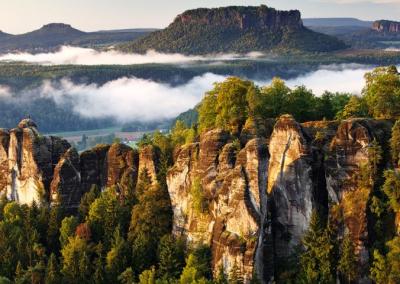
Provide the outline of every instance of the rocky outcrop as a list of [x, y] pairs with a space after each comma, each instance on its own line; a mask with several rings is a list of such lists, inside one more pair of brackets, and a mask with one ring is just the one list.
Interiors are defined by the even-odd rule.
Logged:
[[298, 10], [286, 11], [278, 11], [263, 5], [258, 7], [228, 7], [213, 9], [199, 9], [186, 11], [182, 14], [177, 16], [174, 22], [175, 23], [217, 26], [223, 27], [236, 28], [243, 30], [258, 29], [277, 30], [285, 27], [295, 29], [304, 27], [303, 26], [300, 13]]
[[387, 121], [378, 121], [363, 119], [355, 119], [344, 121], [339, 127], [335, 136], [331, 142], [328, 157], [326, 161], [326, 183], [332, 210], [340, 210], [343, 220], [340, 235], [350, 233], [354, 241], [360, 260], [361, 268], [366, 268], [369, 260], [368, 245], [371, 241], [368, 228], [368, 204], [373, 187], [374, 172], [379, 165], [374, 165], [374, 153], [376, 145], [385, 148], [391, 132], [392, 123]]
[[[175, 164], [169, 172], [167, 178], [167, 182], [174, 214], [174, 234], [186, 237], [189, 243], [210, 245], [213, 253], [212, 264], [215, 274], [222, 266], [228, 274], [234, 266], [239, 268], [245, 280], [251, 279], [255, 265], [259, 269], [258, 273], [263, 274], [263, 251], [259, 249], [264, 240], [264, 224], [260, 222], [266, 217], [266, 183], [268, 154], [265, 139], [254, 139], [248, 142], [242, 150], [238, 148], [237, 142], [232, 143], [228, 134], [219, 130], [214, 130], [201, 136], [200, 142], [184, 146], [178, 152]], [[199, 201], [203, 207], [198, 207]]]
[[129, 194], [128, 190], [133, 190], [137, 180], [139, 164], [139, 154], [131, 148], [123, 144], [99, 145], [92, 149], [84, 152], [79, 155], [66, 140], [56, 137], [47, 137], [40, 135], [34, 122], [28, 118], [19, 123], [18, 127], [10, 130], [0, 129], [0, 193], [7, 196], [7, 198], [25, 204], [49, 202], [51, 204], [57, 203], [72, 211], [78, 207], [82, 195], [94, 185], [102, 189], [106, 187], [114, 187], [123, 196]]
[[[349, 231], [356, 242], [361, 268], [368, 260], [367, 244], [372, 241], [370, 237], [367, 202], [371, 195], [371, 190], [362, 190], [355, 178], [361, 177], [361, 169], [365, 164], [372, 163], [369, 154], [374, 146], [374, 139], [384, 148], [390, 136], [391, 123], [387, 121], [377, 121], [365, 119], [352, 119], [341, 122], [312, 122], [299, 124], [290, 115], [284, 115], [277, 120], [271, 135], [255, 137], [255, 131], [248, 131], [237, 140], [221, 130], [213, 130], [202, 135], [199, 142], [183, 146], [177, 150], [174, 165], [170, 170], [167, 177], [168, 188], [174, 213], [173, 233], [186, 238], [189, 243], [210, 245], [212, 252], [213, 273], [217, 274], [221, 265], [228, 274], [234, 265], [240, 269], [246, 283], [256, 274], [265, 283], [272, 280], [294, 252], [308, 228], [313, 210], [329, 218], [338, 225], [340, 239]], [[205, 210], [198, 211], [199, 195], [206, 206]]]
[[311, 154], [311, 149], [310, 140], [300, 125], [290, 115], [282, 116], [277, 122], [271, 137], [269, 146], [270, 160], [268, 174], [268, 188], [270, 210], [272, 215], [272, 231], [274, 238], [274, 251], [278, 259], [286, 259], [292, 254], [295, 247], [299, 245], [302, 237], [308, 228], [312, 212], [315, 207], [313, 193], [313, 181], [312, 170], [313, 158]]
[[380, 33], [393, 33], [400, 34], [400, 22], [391, 21], [385, 20], [378, 20], [380, 21], [375, 21], [372, 26], [372, 29]]

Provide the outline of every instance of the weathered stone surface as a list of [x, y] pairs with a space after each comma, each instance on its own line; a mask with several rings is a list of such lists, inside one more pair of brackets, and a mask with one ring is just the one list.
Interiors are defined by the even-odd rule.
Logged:
[[50, 189], [51, 199], [51, 203], [61, 204], [63, 206], [70, 209], [75, 209], [78, 207], [83, 193], [82, 188], [80, 171], [79, 156], [75, 149], [70, 148], [60, 159], [54, 170], [54, 177], [51, 183]]
[[150, 145], [148, 145], [140, 149], [139, 154], [139, 163], [138, 170], [139, 174], [144, 170], [146, 170], [151, 179], [153, 184], [155, 184], [158, 182], [157, 177], [158, 170], [159, 154], [158, 150], [154, 147]]
[[194, 24], [218, 26], [233, 27], [243, 30], [254, 29], [261, 29], [276, 30], [284, 27], [287, 28], [299, 28], [303, 27], [300, 13], [298, 10], [286, 11], [278, 11], [272, 8], [268, 8], [267, 6], [261, 6], [259, 7], [228, 7], [216, 9], [199, 9], [186, 11], [182, 14], [177, 16], [174, 22], [175, 24], [179, 22], [185, 24]]
[[343, 215], [343, 226], [341, 234], [350, 233], [356, 245], [357, 252], [360, 257], [360, 263], [362, 268], [366, 268], [369, 260], [369, 255], [367, 245], [369, 241], [368, 224], [368, 202], [372, 188], [360, 185], [363, 169], [371, 170], [371, 158], [369, 155], [369, 150], [373, 141], [376, 140], [380, 146], [384, 146], [387, 142], [391, 131], [392, 123], [385, 121], [377, 121], [365, 119], [350, 119], [341, 123], [334, 138], [332, 139], [327, 159], [325, 163], [326, 171], [326, 182], [331, 204], [336, 205], [335, 210], [340, 209]]
[[[62, 206], [72, 211], [77, 209], [82, 195], [95, 185], [102, 189], [108, 187], [115, 186], [118, 192], [123, 195], [128, 194], [127, 190], [134, 190], [138, 173], [138, 152], [123, 144], [99, 145], [90, 150], [84, 152], [80, 155], [73, 149], [67, 141], [58, 137], [47, 137], [41, 136], [36, 128], [36, 124], [30, 119], [23, 119], [17, 128], [9, 130], [0, 129], [0, 193], [5, 194], [10, 200], [14, 200], [24, 204], [47, 202], [54, 203], [60, 202]], [[149, 158], [145, 163], [156, 165], [156, 161]]]
[[[263, 275], [263, 257], [262, 246], [264, 235], [264, 225], [260, 221], [266, 217], [266, 182], [268, 154], [265, 141], [258, 139], [250, 140], [244, 148], [239, 152], [233, 144], [229, 143], [230, 135], [220, 130], [213, 130], [202, 135], [199, 143], [184, 146], [178, 151], [175, 164], [170, 170], [167, 177], [167, 182], [174, 214], [174, 234], [185, 236], [190, 243], [201, 243], [210, 245], [212, 249], [212, 266], [215, 274], [221, 265], [228, 274], [235, 264], [240, 270], [245, 280], [251, 279], [256, 261], [258, 274]], [[208, 208], [203, 212], [199, 212], [194, 208], [191, 190], [196, 182], [201, 186]]]
[[285, 259], [293, 253], [293, 249], [300, 243], [302, 237], [308, 228], [314, 206], [312, 171], [312, 158], [310, 146], [305, 132], [299, 124], [291, 116], [287, 115], [281, 117], [277, 122], [271, 137], [269, 146], [270, 160], [268, 174], [268, 185], [269, 203], [271, 207], [272, 221], [274, 240], [275, 255], [280, 259]]
[[100, 190], [105, 188], [107, 181], [107, 168], [105, 163], [107, 155], [110, 145], [98, 145], [92, 149], [86, 151], [80, 154], [80, 159], [81, 179], [84, 192], [85, 191], [89, 191], [92, 186], [95, 185], [99, 186]]
[[29, 204], [34, 201], [39, 203], [46, 199], [49, 192], [50, 183], [53, 178], [53, 172], [55, 165], [61, 156], [70, 147], [69, 143], [64, 140], [45, 137], [41, 136], [37, 130], [34, 122], [28, 118], [19, 123], [19, 127], [10, 130], [10, 135], [8, 147], [8, 161], [7, 186], [7, 197], [12, 200], [15, 200], [21, 203]]

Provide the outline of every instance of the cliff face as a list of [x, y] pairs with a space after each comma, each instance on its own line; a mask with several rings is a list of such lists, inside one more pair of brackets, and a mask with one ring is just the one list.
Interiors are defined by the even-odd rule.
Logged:
[[[174, 213], [174, 234], [186, 237], [189, 243], [200, 243], [209, 245], [212, 250], [213, 270], [216, 275], [221, 265], [228, 274], [234, 265], [238, 266], [247, 283], [255, 273], [265, 283], [272, 279], [275, 270], [281, 269], [281, 265], [294, 251], [309, 227], [312, 211], [316, 210], [333, 218], [338, 211], [342, 212], [343, 219], [338, 220], [340, 239], [347, 232], [351, 233], [357, 246], [361, 267], [368, 262], [369, 257], [366, 245], [371, 239], [368, 229], [368, 210], [367, 201], [370, 196], [370, 190], [360, 189], [354, 178], [361, 175], [361, 170], [365, 164], [371, 162], [369, 154], [375, 138], [382, 146], [390, 135], [391, 123], [386, 121], [360, 120], [355, 119], [341, 122], [320, 122], [299, 124], [290, 116], [283, 116], [277, 121], [270, 137], [250, 139], [239, 149], [236, 141], [224, 132], [216, 130], [203, 134], [199, 143], [185, 145], [178, 150], [174, 165], [168, 173], [167, 182]], [[198, 209], [199, 195], [198, 190], [202, 191], [202, 198], [206, 208], [199, 213]]]
[[324, 52], [347, 48], [344, 43], [333, 37], [311, 31], [303, 26], [300, 12], [296, 10], [288, 11], [279, 11], [263, 5], [258, 7], [244, 6], [233, 6], [209, 9], [201, 9], [189, 10], [179, 15], [175, 19], [167, 28], [152, 33], [136, 41], [121, 45], [120, 49], [126, 52], [137, 52], [144, 53], [150, 50], [168, 53], [201, 54], [210, 54], [232, 52], [242, 54], [254, 51], [264, 52], [269, 51], [279, 51], [297, 50], [315, 52], [315, 51]]
[[264, 6], [258, 7], [229, 7], [213, 9], [199, 9], [186, 11], [182, 14], [177, 16], [173, 24], [181, 23], [184, 24], [207, 25], [213, 26], [234, 27], [242, 30], [257, 29], [261, 29], [276, 30], [285, 27], [293, 28], [294, 29], [303, 27], [300, 13], [298, 10], [286, 11], [280, 11]]
[[[245, 280], [251, 279], [254, 266], [258, 267], [258, 273], [263, 274], [263, 251], [256, 248], [262, 247], [264, 236], [264, 225], [259, 222], [266, 219], [266, 194], [265, 190], [267, 171], [268, 156], [265, 139], [251, 139], [239, 152], [227, 134], [219, 130], [215, 130], [202, 135], [199, 143], [184, 146], [178, 153], [174, 167], [168, 173], [167, 182], [174, 214], [174, 234], [187, 237], [188, 242], [197, 244], [202, 243], [211, 245], [213, 253], [212, 265], [215, 272], [222, 266], [227, 273], [236, 265], [240, 270]], [[202, 207], [198, 207], [200, 201]], [[200, 197], [198, 191], [202, 193]]]
[[375, 21], [372, 26], [372, 29], [378, 32], [383, 33], [400, 33], [400, 22], [390, 21], [385, 20], [381, 20], [379, 21]]
[[[339, 239], [350, 232], [356, 247], [361, 275], [367, 275], [364, 269], [370, 258], [368, 247], [373, 240], [372, 227], [368, 203], [372, 193], [376, 167], [385, 165], [387, 161], [383, 152], [383, 161], [377, 164], [371, 155], [377, 143], [385, 149], [391, 134], [392, 122], [363, 119], [353, 119], [340, 122], [312, 122], [299, 124], [288, 114], [277, 119], [272, 131], [263, 131], [264, 135], [257, 135], [249, 125], [238, 139], [218, 129], [202, 134], [199, 142], [185, 145], [175, 151], [174, 164], [168, 172], [166, 180], [173, 210], [173, 234], [184, 237], [189, 244], [207, 244], [212, 250], [212, 269], [216, 275], [221, 266], [228, 275], [234, 267], [238, 269], [247, 284], [256, 274], [263, 284], [269, 282], [282, 267], [283, 263], [290, 257], [308, 229], [313, 209], [320, 212], [337, 226]], [[24, 203], [40, 202], [61, 203], [67, 210], [76, 210], [82, 195], [95, 185], [100, 188], [113, 187], [123, 196], [129, 196], [136, 183], [139, 173], [146, 169], [154, 184], [158, 182], [159, 154], [153, 146], [145, 146], [138, 152], [122, 144], [100, 145], [79, 155], [65, 140], [54, 137], [42, 137], [31, 120], [23, 120], [16, 129], [0, 130], [0, 194], [6, 194], [9, 199]]]
[[[70, 145], [67, 141], [56, 137], [45, 137], [40, 135], [34, 122], [30, 120], [23, 120], [16, 129], [6, 130], [0, 130], [0, 194], [5, 194], [7, 198], [25, 204], [48, 202], [53, 203], [61, 203], [64, 207], [73, 211], [78, 207], [82, 195], [95, 185], [102, 189], [106, 187], [116, 187], [118, 192], [123, 196], [128, 194], [127, 190], [134, 188], [137, 180], [139, 165], [139, 153], [124, 144], [100, 145], [79, 155]], [[150, 165], [151, 161], [146, 161], [144, 156], [142, 163]]]

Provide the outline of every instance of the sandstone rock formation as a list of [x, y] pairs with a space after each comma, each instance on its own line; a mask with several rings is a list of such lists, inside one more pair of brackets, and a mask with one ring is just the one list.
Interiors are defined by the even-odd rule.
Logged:
[[[55, 137], [44, 137], [38, 132], [36, 124], [31, 119], [25, 119], [19, 123], [18, 127], [10, 130], [0, 129], [0, 194], [6, 195], [8, 199], [17, 201], [24, 204], [49, 202], [51, 204], [60, 202], [62, 206], [73, 211], [79, 204], [82, 195], [95, 185], [102, 189], [113, 186], [123, 195], [127, 194], [127, 190], [134, 188], [137, 179], [139, 164], [139, 154], [131, 148], [123, 144], [99, 145], [92, 149], [84, 152], [79, 155], [66, 140]], [[144, 158], [143, 163], [150, 164]]]
[[259, 29], [277, 30], [283, 27], [294, 28], [292, 29], [302, 28], [303, 26], [300, 13], [298, 10], [286, 11], [278, 11], [263, 5], [259, 7], [234, 7], [211, 9], [199, 9], [187, 11], [182, 14], [177, 16], [174, 23], [193, 24], [198, 24], [214, 26], [235, 27], [242, 30]]
[[[382, 147], [390, 136], [391, 123], [387, 121], [378, 121], [362, 119], [353, 119], [341, 122], [314, 122], [299, 124], [288, 114], [278, 120], [271, 135], [267, 137], [244, 139], [250, 135], [241, 136], [243, 144], [241, 148], [237, 139], [220, 130], [213, 130], [202, 135], [199, 142], [183, 146], [177, 152], [174, 165], [170, 170], [167, 177], [168, 188], [174, 213], [174, 234], [185, 237], [189, 243], [210, 245], [212, 252], [212, 264], [215, 275], [222, 265], [227, 275], [235, 264], [240, 269], [246, 283], [256, 274], [264, 284], [273, 279], [276, 269], [280, 269], [282, 264], [294, 251], [295, 247], [301, 244], [301, 240], [309, 226], [312, 211], [316, 210], [324, 215], [340, 209], [344, 217], [339, 236], [341, 239], [345, 232], [351, 232], [356, 243], [361, 267], [368, 261], [367, 242], [371, 241], [368, 232], [368, 210], [366, 201], [371, 191], [359, 192], [359, 187], [354, 181], [364, 164], [371, 162], [368, 153], [372, 150], [374, 138]], [[207, 205], [205, 210], [198, 212], [199, 187], [202, 193], [203, 202]], [[353, 203], [352, 196], [357, 195], [359, 202]]]
[[[177, 156], [175, 165], [168, 173], [167, 182], [174, 214], [174, 234], [185, 236], [190, 243], [203, 243], [211, 245], [213, 254], [212, 265], [215, 273], [222, 266], [228, 274], [235, 264], [240, 270], [245, 280], [251, 279], [254, 266], [258, 267], [258, 273], [263, 274], [263, 259], [262, 244], [264, 236], [264, 228], [260, 221], [266, 219], [266, 181], [268, 156], [265, 139], [251, 139], [242, 150], [238, 149], [230, 139], [229, 135], [219, 130], [215, 130], [202, 135], [199, 143], [187, 145], [181, 148]], [[199, 201], [196, 192], [196, 186], [203, 192], [200, 202], [206, 203], [204, 210], [199, 210], [196, 205]]]

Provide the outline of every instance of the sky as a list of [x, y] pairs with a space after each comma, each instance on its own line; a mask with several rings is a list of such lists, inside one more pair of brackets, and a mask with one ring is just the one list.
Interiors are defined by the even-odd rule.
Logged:
[[74, 27], [86, 31], [93, 31], [111, 29], [136, 28], [162, 28], [168, 25], [176, 15], [188, 9], [203, 7], [216, 7], [234, 5], [258, 5], [262, 4], [282, 10], [293, 9], [299, 9], [304, 17], [354, 17], [366, 20], [387, 19], [400, 21], [400, 0], [268, 0], [264, 1], [252, 0], [243, 1], [233, 0], [0, 0], [0, 30], [10, 33], [19, 34], [40, 28], [44, 24], [55, 22], [60, 22], [70, 24]]

